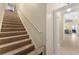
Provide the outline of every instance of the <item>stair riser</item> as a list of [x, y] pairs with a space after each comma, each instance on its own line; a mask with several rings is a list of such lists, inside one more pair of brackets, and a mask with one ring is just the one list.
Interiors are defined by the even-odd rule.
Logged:
[[19, 20], [8, 19], [4, 19], [6, 20], [3, 20], [3, 22], [20, 22], [21, 24], [21, 21]]
[[7, 22], [3, 22], [3, 24], [13, 25], [17, 25], [24, 26], [20, 23], [15, 23]]
[[21, 24], [21, 22], [16, 21], [16, 22], [4, 21], [2, 22], [5, 23], [10, 23], [17, 24]]
[[2, 25], [2, 28], [25, 28], [22, 26], [16, 26], [6, 25]]
[[3, 19], [7, 20], [5, 19], [10, 20], [19, 20], [20, 22], [20, 19], [19, 18], [12, 15], [11, 17], [11, 15], [9, 16], [10, 15], [6, 16], [4, 14], [4, 18]]
[[25, 29], [1, 29], [2, 32], [13, 31], [25, 31]]
[[0, 33], [0, 38], [5, 37], [14, 36], [18, 35], [27, 34], [27, 32], [18, 32], [14, 33]]
[[5, 53], [14, 49], [16, 49], [25, 45], [31, 44], [31, 40], [27, 41], [16, 44], [4, 47], [5, 48], [0, 48], [0, 54], [1, 54]]
[[25, 36], [24, 36], [13, 38], [9, 38], [1, 40], [0, 41], [0, 45], [12, 42], [21, 40], [26, 39], [30, 38], [29, 37], [29, 35]]
[[35, 49], [34, 45], [26, 49], [15, 54], [13, 55], [23, 55], [27, 54]]
[[18, 24], [6, 23], [7, 24], [3, 23], [2, 25], [7, 26], [24, 26], [22, 24]]

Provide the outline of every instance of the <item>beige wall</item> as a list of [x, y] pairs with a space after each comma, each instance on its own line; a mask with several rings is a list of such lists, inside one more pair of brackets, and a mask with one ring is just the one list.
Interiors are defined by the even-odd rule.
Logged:
[[[36, 46], [36, 47], [40, 47], [46, 45], [46, 50], [46, 54], [53, 54], [53, 48], [54, 50], [53, 45], [54, 44], [53, 41], [53, 35], [55, 32], [53, 34], [53, 27], [55, 24], [53, 26], [53, 21], [54, 19], [53, 18], [54, 14], [53, 16], [53, 11], [56, 10], [61, 7], [65, 6], [67, 4], [46, 4], [48, 5], [42, 4], [35, 4], [31, 3], [33, 4], [17, 4], [17, 7], [18, 13], [25, 27], [30, 35]], [[58, 30], [56, 26], [55, 31], [58, 31], [59, 29]], [[56, 35], [55, 35], [55, 37], [59, 37]], [[46, 8], [47, 5], [47, 9]], [[46, 13], [47, 10], [47, 14]], [[56, 25], [58, 25], [57, 23]], [[55, 40], [57, 38], [54, 39]], [[56, 42], [55, 44], [57, 44]], [[46, 41], [46, 44], [45, 43]]]
[[31, 3], [27, 4], [29, 3], [25, 4], [17, 4], [17, 7], [18, 13], [24, 25], [27, 30], [33, 41], [37, 48], [38, 47], [45, 46], [46, 44], [45, 45], [46, 37], [46, 6], [47, 5], [43, 4], [38, 3], [40, 4]]

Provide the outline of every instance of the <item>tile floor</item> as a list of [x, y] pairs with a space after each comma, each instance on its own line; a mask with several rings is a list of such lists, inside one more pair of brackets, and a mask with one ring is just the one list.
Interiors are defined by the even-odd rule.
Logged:
[[59, 53], [62, 54], [67, 54], [65, 55], [74, 54], [79, 54], [79, 35], [77, 34], [65, 34], [65, 39], [62, 40], [59, 48]]

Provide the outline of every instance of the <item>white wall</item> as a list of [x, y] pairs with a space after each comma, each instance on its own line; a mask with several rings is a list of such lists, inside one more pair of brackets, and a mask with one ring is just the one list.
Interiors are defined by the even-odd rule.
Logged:
[[47, 31], [46, 29], [46, 54], [53, 54], [53, 8], [54, 8], [53, 4], [47, 4], [47, 14], [46, 27]]
[[[53, 11], [56, 10], [61, 7], [65, 6], [67, 4], [47, 4], [47, 8], [46, 10], [46, 5], [44, 4], [35, 4], [31, 3], [33, 4], [17, 4], [18, 13], [24, 25], [31, 37], [37, 47], [42, 47], [40, 46], [46, 45], [46, 50], [46, 54], [53, 54], [54, 53], [53, 48], [54, 50], [53, 46], [54, 42], [53, 44], [53, 34], [56, 36], [54, 37], [58, 37], [53, 32], [53, 27], [55, 24], [53, 26], [53, 19], [54, 21], [53, 16]], [[55, 30], [57, 29], [58, 30], [56, 27]], [[47, 10], [47, 15], [46, 13]], [[46, 44], [45, 43], [46, 41]]]
[[[47, 30], [46, 30], [46, 54], [54, 54], [55, 53], [55, 48], [56, 48], [56, 46], [54, 46], [58, 44], [58, 42], [56, 41], [58, 37], [57, 35], [58, 32], [57, 31], [59, 31], [58, 27], [57, 27], [59, 24], [57, 23], [58, 21], [52, 17], [54, 17], [54, 11], [56, 11], [58, 9], [66, 5], [66, 4], [63, 3], [50, 3], [50, 4], [47, 4], [47, 19], [46, 19], [46, 28]], [[53, 23], [54, 21], [55, 20], [55, 23]], [[61, 24], [62, 25], [62, 24]], [[55, 27], [55, 28], [54, 28]], [[54, 31], [55, 30], [55, 31]], [[54, 32], [53, 31], [54, 31]]]
[[45, 45], [46, 37], [46, 6], [47, 5], [43, 4], [38, 3], [40, 4], [36, 3], [38, 4], [34, 3], [28, 3], [30, 4], [27, 3], [25, 4], [17, 4], [17, 7], [18, 13], [25, 27], [28, 32], [28, 33], [32, 39], [36, 46], [37, 47], [45, 46], [46, 44]]
[[1, 32], [1, 27], [3, 18], [4, 12], [4, 7], [2, 3], [0, 3], [0, 30]]

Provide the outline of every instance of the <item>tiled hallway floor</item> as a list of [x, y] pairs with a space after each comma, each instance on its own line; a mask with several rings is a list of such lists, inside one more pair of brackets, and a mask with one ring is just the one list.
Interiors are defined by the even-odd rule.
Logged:
[[61, 55], [62, 54], [79, 54], [79, 35], [75, 34], [66, 34], [65, 37], [66, 38], [62, 41], [60, 42], [62, 42], [59, 49]]

